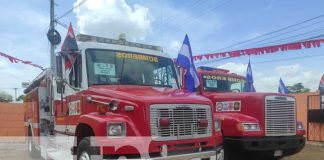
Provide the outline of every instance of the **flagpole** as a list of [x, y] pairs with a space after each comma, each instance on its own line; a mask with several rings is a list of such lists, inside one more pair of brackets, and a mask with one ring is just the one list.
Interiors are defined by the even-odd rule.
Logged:
[[[56, 71], [55, 51], [55, 44], [53, 43], [49, 43], [51, 44], [50, 49], [50, 62], [51, 74], [54, 76], [51, 78], [55, 77], [56, 74], [55, 69]], [[50, 0], [50, 30], [53, 31], [54, 31], [55, 27], [54, 24], [55, 19], [54, 18], [54, 0]]]
[[185, 70], [185, 69], [181, 67], [180, 68], [181, 78], [182, 84], [181, 89], [186, 90], [186, 87], [185, 84], [186, 86], [185, 81], [185, 72], [184, 74]]
[[[56, 77], [56, 63], [55, 48], [55, 44], [54, 42], [50, 42], [50, 64], [49, 77], [49, 81], [47, 82], [47, 86], [48, 90], [50, 111], [51, 115], [54, 115], [53, 110], [54, 112], [54, 93], [53, 82], [55, 81]], [[49, 30], [54, 32], [55, 29], [54, 22], [55, 22], [54, 11], [54, 4], [55, 6], [54, 0], [50, 0], [50, 28]], [[53, 34], [53, 40], [54, 38], [54, 33]]]

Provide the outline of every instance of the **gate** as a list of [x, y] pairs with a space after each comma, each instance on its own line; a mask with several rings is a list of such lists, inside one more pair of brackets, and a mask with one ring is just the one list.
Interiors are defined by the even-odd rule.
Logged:
[[307, 98], [307, 141], [320, 142], [324, 142], [324, 99], [324, 95], [309, 95]]

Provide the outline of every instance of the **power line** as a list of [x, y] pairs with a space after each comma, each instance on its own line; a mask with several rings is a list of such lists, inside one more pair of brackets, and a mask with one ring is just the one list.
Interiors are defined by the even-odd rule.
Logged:
[[[280, 43], [283, 44], [294, 43], [308, 41], [315, 39], [323, 38], [324, 36], [324, 34], [319, 34], [321, 35], [315, 35], [314, 37], [314, 35], [310, 37], [309, 36], [307, 37], [302, 38], [304, 39], [300, 39], [296, 41], [290, 42], [292, 41], [285, 43]], [[266, 43], [262, 43], [263, 47], [267, 46], [269, 45], [265, 45], [269, 43], [279, 42], [283, 40], [298, 36], [312, 33], [320, 31], [323, 31], [324, 29], [324, 27], [321, 28], [319, 28], [310, 32], [305, 32], [301, 34], [297, 35], [296, 35], [282, 39], [279, 40]], [[231, 58], [234, 58], [232, 57], [225, 57], [225, 58], [210, 60], [209, 61], [197, 62], [194, 64], [199, 65], [206, 64], [215, 62], [220, 61]], [[278, 43], [274, 44], [271, 45], [278, 45]], [[259, 48], [261, 47], [256, 47]]]
[[[184, 12], [187, 11], [192, 10], [202, 5], [206, 2], [208, 1], [204, 1], [198, 0], [192, 4], [191, 7], [182, 7], [181, 9], [177, 9], [178, 11], [181, 10]], [[176, 14], [174, 14], [169, 16], [165, 18], [164, 19], [164, 20], [168, 20], [172, 19], [172, 21], [170, 22], [177, 21], [173, 18], [175, 17], [177, 17], [182, 14], [180, 13]]]
[[[297, 60], [301, 59], [310, 58], [324, 56], [324, 54], [316, 54], [316, 55], [300, 56], [292, 58], [285, 58], [272, 60], [262, 61], [252, 63], [254, 64], [260, 64], [264, 63], [277, 62], [288, 61], [293, 60]], [[225, 57], [227, 58], [213, 60], [213, 61], [200, 62], [198, 65], [200, 65], [212, 63], [217, 61], [221, 61], [229, 58], [230, 57]]]
[[203, 9], [205, 10], [199, 13], [201, 14], [197, 14], [190, 17], [186, 18], [180, 21], [182, 22], [178, 24], [172, 26], [172, 25], [164, 29], [163, 28], [164, 32], [166, 32], [172, 30], [172, 28], [180, 27], [181, 26], [188, 23], [188, 22], [192, 20], [197, 21], [195, 20], [198, 20], [193, 18], [197, 18], [197, 17], [207, 13], [213, 10], [223, 6], [232, 1], [233, 0], [227, 0], [222, 3], [216, 6], [210, 6], [212, 7], [208, 6], [209, 7]]
[[81, 6], [86, 0], [84, 0], [82, 1], [69, 10], [65, 12], [65, 13], [60, 16], [56, 18], [58, 20], [65, 17], [66, 16], [72, 12], [73, 12], [73, 10]]
[[224, 58], [212, 60], [210, 61], [199, 62], [195, 62], [195, 65], [199, 65], [200, 66], [201, 65], [210, 63], [224, 60], [231, 58], [233, 57], [224, 57]]
[[[179, 9], [182, 10], [184, 12], [198, 8], [204, 7], [202, 5], [206, 3], [208, 1], [198, 1], [200, 0], [196, 1], [197, 2], [193, 4], [192, 7], [185, 8]], [[177, 14], [176, 14], [169, 16], [166, 18], [164, 18], [165, 21], [169, 21], [170, 24], [174, 24], [172, 23], [178, 21], [178, 19], [174, 18], [179, 16], [183, 14], [179, 13]], [[168, 28], [169, 27], [165, 27], [164, 30]]]
[[[69, 26], [66, 24], [58, 20], [55, 20], [55, 22], [64, 28], [68, 30]], [[78, 29], [73, 28], [74, 31], [78, 33], [80, 33], [80, 31], [76, 30]]]
[[25, 88], [20, 88], [14, 87], [10, 88], [6, 87], [0, 87], [0, 89], [9, 90], [16, 89], [14, 88], [19, 89], [23, 89]]
[[221, 50], [222, 50], [235, 47], [236, 46], [249, 42], [259, 38], [274, 34], [275, 33], [277, 33], [290, 28], [300, 25], [313, 20], [324, 17], [324, 14], [320, 15], [300, 22], [299, 22], [292, 25], [287, 26], [271, 32], [258, 36], [242, 41], [228, 46], [222, 48], [209, 53], [217, 52]]
[[279, 34], [278, 35], [267, 38], [254, 42], [248, 44], [241, 47], [241, 48], [245, 48], [245, 47], [257, 44], [261, 42], [262, 42], [275, 38], [283, 36], [287, 34], [292, 33], [296, 31], [304, 29], [315, 25], [320, 23], [324, 22], [324, 20], [323, 20], [316, 22], [302, 27], [295, 29], [291, 31], [286, 32]]
[[[176, 28], [182, 26], [186, 24], [192, 20], [197, 21], [197, 16], [198, 17], [203, 15], [213, 10], [223, 6], [230, 2], [231, 1], [233, 0], [227, 0], [222, 3], [218, 5], [214, 6], [209, 6], [204, 8], [202, 12], [199, 13], [201, 14], [197, 14], [186, 18], [180, 21], [182, 22], [177, 24], [172, 26], [170, 26], [165, 29], [165, 32], [172, 30], [172, 28]], [[194, 19], [195, 17], [196, 19]]]
[[277, 40], [269, 42], [263, 43], [256, 46], [263, 46], [273, 44], [278, 42], [282, 42], [284, 40], [288, 40], [292, 38], [301, 36], [305, 35], [309, 35], [310, 34], [319, 32], [324, 30], [324, 27], [320, 27], [322, 28], [318, 28], [314, 30], [307, 32], [303, 32], [303, 33], [291, 36]]
[[302, 56], [291, 58], [286, 58], [273, 60], [263, 61], [255, 62], [252, 64], [260, 64], [264, 63], [277, 62], [285, 61], [294, 60], [309, 58], [324, 56], [324, 54], [315, 54], [317, 55]]

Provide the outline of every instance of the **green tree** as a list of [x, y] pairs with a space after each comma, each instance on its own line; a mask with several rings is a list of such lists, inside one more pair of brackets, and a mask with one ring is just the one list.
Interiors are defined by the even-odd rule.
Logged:
[[12, 102], [13, 101], [13, 97], [9, 94], [5, 92], [1, 91], [0, 92], [0, 102]]
[[16, 100], [17, 101], [23, 101], [24, 95], [20, 95]]
[[298, 84], [294, 84], [293, 86], [287, 86], [287, 88], [290, 94], [291, 93], [303, 93], [310, 92], [310, 89], [309, 88], [305, 88], [302, 83], [296, 83]]

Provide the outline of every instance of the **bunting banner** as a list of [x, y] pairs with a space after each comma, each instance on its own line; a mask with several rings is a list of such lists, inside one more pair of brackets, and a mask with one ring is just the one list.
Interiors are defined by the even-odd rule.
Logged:
[[281, 51], [285, 51], [296, 50], [314, 48], [321, 47], [321, 43], [324, 43], [324, 39], [318, 39], [316, 40], [312, 40], [299, 42], [283, 44], [278, 45], [261, 47], [257, 48], [253, 48], [241, 50], [232, 51], [217, 53], [210, 53], [202, 55], [199, 55], [193, 56], [193, 60], [196, 61], [200, 61], [204, 58], [207, 60], [209, 60], [221, 58], [234, 57], [248, 56], [255, 55], [260, 55], [278, 52]]
[[34, 67], [36, 67], [42, 70], [44, 70], [44, 69], [43, 67], [33, 63], [29, 61], [25, 61], [17, 58], [15, 57], [13, 57], [9, 55], [5, 54], [1, 52], [0, 51], [0, 56], [7, 58], [11, 63], [16, 63], [20, 62], [24, 64], [30, 65]]

